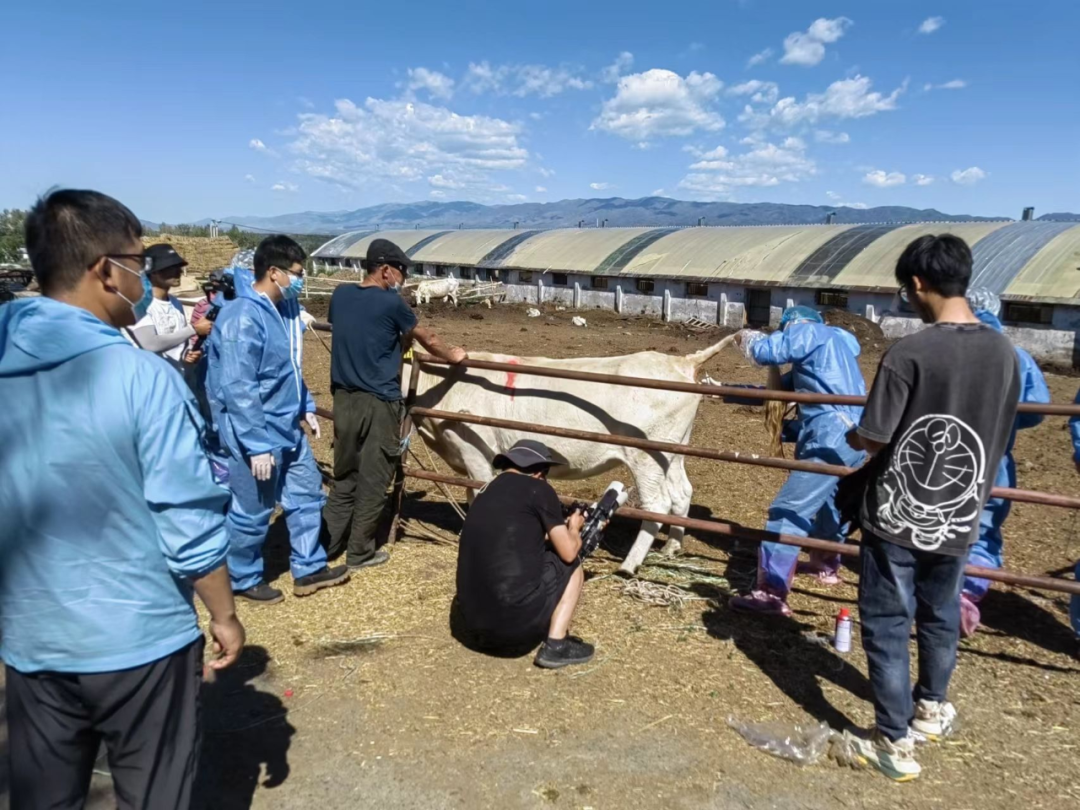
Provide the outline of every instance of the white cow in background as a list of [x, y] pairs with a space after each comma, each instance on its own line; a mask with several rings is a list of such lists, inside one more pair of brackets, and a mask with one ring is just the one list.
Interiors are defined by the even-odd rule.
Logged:
[[420, 281], [412, 291], [414, 302], [417, 305], [430, 302], [432, 298], [442, 298], [444, 302], [448, 299], [457, 307], [457, 293], [461, 283], [458, 278], [451, 276], [442, 278], [429, 279]]
[[[419, 374], [416, 402], [417, 406], [534, 424], [688, 444], [701, 395], [493, 371], [426, 364]], [[522, 438], [540, 439], [568, 463], [551, 469], [551, 478], [580, 479], [598, 476], [624, 463], [631, 472], [643, 510], [686, 517], [694, 489], [685, 475], [684, 456], [423, 417], [416, 420], [417, 430], [427, 445], [458, 474], [488, 482], [494, 477], [491, 461]], [[700, 367], [732, 341], [730, 336], [701, 351], [684, 356], [671, 356], [652, 351], [605, 358], [553, 359], [470, 352], [471, 359], [694, 383]], [[620, 569], [633, 574], [647, 555], [661, 523], [645, 522]], [[685, 529], [670, 526], [665, 553], [677, 552]], [[403, 373], [403, 391], [408, 389], [411, 365], [407, 364]]]

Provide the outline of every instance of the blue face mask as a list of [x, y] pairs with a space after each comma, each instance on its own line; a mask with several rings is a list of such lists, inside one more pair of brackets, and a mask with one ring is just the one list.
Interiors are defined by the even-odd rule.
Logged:
[[153, 291], [151, 283], [148, 276], [145, 272], [139, 273], [127, 267], [119, 262], [107, 257], [110, 262], [125, 271], [139, 276], [141, 280], [143, 293], [139, 301], [133, 302], [117, 290], [117, 294], [131, 307], [137, 322], [142, 319], [146, 315], [153, 300]]
[[278, 284], [283, 296], [286, 300], [298, 298], [304, 288], [304, 281], [303, 277], [294, 275], [290, 273], [290, 284], [286, 287], [282, 287]]

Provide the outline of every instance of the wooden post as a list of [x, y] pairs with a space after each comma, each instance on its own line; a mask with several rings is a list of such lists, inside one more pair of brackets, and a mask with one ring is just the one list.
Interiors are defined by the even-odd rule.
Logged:
[[[415, 401], [420, 370], [420, 364], [415, 350], [411, 348], [409, 352], [411, 363], [410, 379], [405, 401], [405, 410], [402, 421], [399, 435], [402, 442], [411, 434], [413, 426], [411, 411]], [[392, 517], [389, 524], [387, 542], [396, 543], [399, 535], [400, 518], [404, 492], [404, 467], [402, 458], [397, 465], [391, 498], [392, 502]], [[404, 357], [402, 365], [404, 368]]]

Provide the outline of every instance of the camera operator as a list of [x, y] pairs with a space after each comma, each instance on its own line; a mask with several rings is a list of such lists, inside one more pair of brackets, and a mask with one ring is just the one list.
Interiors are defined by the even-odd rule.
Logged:
[[546, 481], [550, 467], [558, 463], [548, 448], [538, 441], [522, 440], [492, 462], [501, 473], [479, 492], [468, 514], [461, 536], [457, 572], [457, 607], [464, 634], [479, 650], [508, 653], [529, 648], [545, 638], [533, 662], [538, 666], [552, 669], [591, 660], [595, 647], [567, 633], [585, 581], [578, 557], [582, 543], [580, 533], [585, 517], [577, 510], [566, 519], [555, 491]]

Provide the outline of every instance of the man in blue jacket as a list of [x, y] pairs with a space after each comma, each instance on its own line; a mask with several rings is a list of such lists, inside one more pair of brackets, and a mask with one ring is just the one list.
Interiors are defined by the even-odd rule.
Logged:
[[[1003, 561], [1003, 542], [1002, 527], [1011, 510], [1011, 500], [991, 497], [981, 512], [979, 537], [969, 551], [968, 564], [999, 570]], [[1020, 402], [1048, 404], [1050, 395], [1044, 376], [1032, 356], [1019, 346], [1015, 346], [1020, 372]], [[977, 629], [981, 620], [981, 614], [978, 605], [989, 589], [990, 581], [966, 575], [961, 596], [961, 635], [970, 637]], [[1017, 484], [1016, 467], [1012, 453], [1018, 430], [1035, 427], [1043, 421], [1042, 414], [1018, 413], [1005, 452], [997, 469], [994, 483], [995, 487], [1015, 488]], [[1003, 327], [998, 317], [1000, 310], [1000, 299], [993, 292], [980, 288], [968, 291], [967, 298], [976, 318], [1002, 334]]]
[[104, 741], [121, 807], [188, 808], [198, 755], [198, 699], [204, 644], [193, 602], [193, 590], [210, 610], [209, 628], [220, 656], [209, 665], [218, 669], [233, 663], [244, 644], [244, 631], [235, 614], [226, 566], [225, 491], [214, 483], [202, 441], [203, 421], [180, 375], [159, 357], [132, 347], [118, 330], [141, 319], [152, 298], [138, 219], [118, 201], [93, 191], [59, 190], [36, 202], [26, 221], [27, 251], [44, 296], [0, 306], [0, 401], [7, 405], [0, 429], [0, 654], [5, 664], [12, 808], [82, 808], [100, 743]]
[[346, 566], [327, 567], [327, 554], [320, 543], [321, 513], [325, 500], [320, 473], [300, 423], [306, 422], [318, 438], [320, 431], [313, 399], [302, 377], [302, 326], [298, 296], [303, 287], [304, 250], [288, 236], [277, 235], [264, 238], [254, 253], [253, 274], [236, 266], [233, 271], [236, 298], [224, 304], [208, 343], [208, 392], [220, 438], [229, 455], [229, 484], [233, 498], [227, 519], [229, 534], [229, 567], [234, 593], [265, 605], [283, 601], [283, 594], [263, 581], [263, 548], [273, 510], [279, 502], [289, 531], [294, 595], [305, 596], [346, 581], [349, 575]]
[[[798, 392], [862, 396], [867, 392], [857, 358], [861, 351], [857, 338], [843, 329], [827, 326], [817, 311], [804, 305], [785, 309], [777, 332], [767, 336], [759, 332], [742, 332], [736, 340], [751, 361], [760, 366], [793, 365], [786, 386]], [[834, 476], [794, 470], [770, 506], [766, 527], [767, 531], [843, 542], [844, 536], [834, 498], [839, 479]], [[824, 404], [800, 404], [795, 459], [854, 467], [862, 465], [866, 455], [847, 446], [846, 433], [860, 422], [862, 407]], [[790, 609], [786, 601], [796, 569], [799, 547], [768, 542], [760, 544], [757, 586], [747, 595], [733, 597], [730, 604], [734, 609], [790, 616]], [[808, 563], [799, 565], [798, 572], [813, 574], [824, 584], [838, 584], [839, 556], [812, 552]]]

